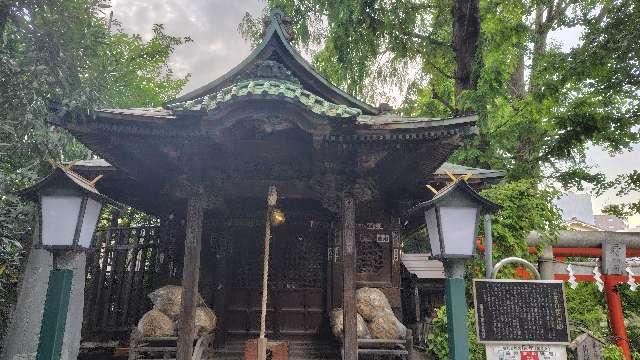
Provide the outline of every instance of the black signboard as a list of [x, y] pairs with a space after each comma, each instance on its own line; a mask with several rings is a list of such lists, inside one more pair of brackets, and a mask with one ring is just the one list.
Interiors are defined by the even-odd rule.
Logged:
[[474, 282], [474, 297], [476, 317], [476, 325], [479, 342], [484, 343], [526, 343], [569, 344], [569, 335], [563, 283], [558, 281], [482, 280], [477, 278]]

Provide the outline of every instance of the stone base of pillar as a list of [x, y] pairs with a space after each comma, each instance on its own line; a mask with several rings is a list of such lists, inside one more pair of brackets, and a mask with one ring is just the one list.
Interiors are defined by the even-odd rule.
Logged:
[[32, 248], [29, 257], [20, 289], [16, 306], [8, 332], [4, 340], [4, 348], [0, 360], [35, 360], [37, 355], [46, 297], [48, 289], [51, 270], [55, 269], [67, 269], [73, 272], [67, 315], [60, 357], [61, 360], [76, 360], [79, 352], [83, 314], [86, 254], [82, 252], [59, 252], [54, 255], [48, 250], [40, 248]]
[[17, 301], [8, 330], [3, 342], [2, 360], [35, 360], [37, 351], [42, 320], [50, 272], [53, 264], [53, 257], [51, 253], [44, 249], [32, 248], [26, 266], [19, 292]]

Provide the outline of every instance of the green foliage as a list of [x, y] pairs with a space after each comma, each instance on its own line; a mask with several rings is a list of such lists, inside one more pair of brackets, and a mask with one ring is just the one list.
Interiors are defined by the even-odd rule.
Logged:
[[1, 277], [0, 336], [5, 332], [8, 305], [15, 301], [17, 283], [21, 268], [22, 247], [28, 250], [34, 207], [15, 196], [15, 191], [32, 183], [51, 169], [46, 160], [51, 159], [58, 162], [87, 158], [87, 149], [64, 132], [47, 124], [50, 105], [66, 107], [79, 117], [90, 115], [95, 108], [106, 107], [158, 106], [177, 95], [188, 78], [175, 78], [167, 61], [175, 48], [190, 39], [167, 35], [161, 25], [154, 25], [152, 38], [147, 42], [139, 36], [126, 34], [115, 21], [104, 13], [109, 6], [107, 2], [100, 0], [56, 0], [24, 1], [0, 2], [0, 246], [0, 268], [4, 267]]
[[604, 360], [625, 360], [624, 353], [623, 355], [622, 350], [615, 345], [613, 344], [607, 344], [603, 349], [603, 356]]
[[[432, 322], [433, 327], [431, 332], [426, 335], [426, 348], [428, 353], [435, 358], [444, 360], [449, 359], [446, 306], [442, 306], [436, 310], [436, 315]], [[485, 346], [477, 342], [475, 326], [475, 316], [473, 310], [469, 310], [467, 317], [467, 324], [469, 340], [470, 359], [475, 360], [485, 360]]]
[[640, 315], [634, 310], [639, 308], [631, 306], [633, 305], [626, 302], [623, 303], [623, 307], [626, 306], [627, 311], [625, 311], [625, 323], [626, 325], [628, 338], [631, 349], [640, 349]]
[[427, 240], [427, 232], [426, 227], [421, 227], [418, 231], [402, 239], [402, 251], [405, 253], [421, 253], [430, 252], [430, 246]]
[[[377, 72], [381, 54], [390, 55], [383, 67], [392, 67], [400, 65], [397, 61], [414, 58], [428, 50], [437, 51], [451, 55], [451, 49], [448, 44], [451, 38], [445, 30], [440, 35], [428, 34], [428, 18], [443, 25], [434, 26], [433, 29], [450, 26], [450, 18], [439, 16], [440, 12], [433, 9], [433, 4], [416, 2], [409, 0], [395, 0], [387, 2], [353, 0], [336, 2], [328, 0], [306, 1], [284, 0], [273, 0], [268, 2], [268, 8], [280, 8], [291, 18], [297, 43], [308, 49], [321, 47], [314, 58], [313, 65], [328, 79], [354, 95], [367, 96], [366, 82], [371, 76], [385, 74], [397, 77], [400, 73], [384, 72]], [[256, 40], [257, 27], [261, 26], [261, 22], [247, 15], [239, 27], [246, 39]], [[441, 0], [437, 6], [443, 9], [448, 8], [448, 2]], [[329, 18], [329, 23], [324, 22], [323, 17]]]
[[610, 334], [607, 322], [607, 309], [604, 294], [598, 291], [596, 285], [592, 283], [580, 283], [576, 289], [572, 289], [567, 286], [565, 289], [566, 297], [566, 304], [569, 315], [572, 332], [572, 338], [574, 338], [583, 332], [583, 329], [587, 329], [595, 336], [601, 339], [607, 339]]
[[24, 253], [22, 244], [17, 241], [2, 237], [0, 240], [0, 329], [5, 329], [10, 318], [10, 314], [11, 308], [17, 296], [17, 284], [21, 275], [22, 265], [22, 260]]
[[[598, 338], [611, 341], [612, 337], [608, 323], [608, 316], [605, 298], [604, 294], [598, 291], [596, 285], [592, 283], [580, 283], [576, 289], [570, 289], [567, 285], [566, 290], [566, 304], [569, 315], [572, 333], [571, 336], [574, 338], [586, 329]], [[640, 349], [640, 315], [636, 312], [640, 307], [640, 296], [637, 292], [633, 292], [625, 285], [623, 284], [618, 287], [625, 311], [625, 323], [627, 330], [631, 350]], [[613, 343], [607, 347], [609, 355], [605, 355], [605, 359], [616, 359], [619, 350]], [[634, 351], [632, 358], [640, 357], [640, 353]]]
[[527, 246], [524, 240], [532, 230], [540, 231], [544, 239], [550, 241], [554, 240], [562, 222], [559, 211], [553, 203], [557, 196], [557, 192], [540, 188], [534, 180], [524, 179], [516, 181], [498, 184], [482, 191], [481, 195], [501, 206], [501, 210], [492, 216], [492, 231], [494, 243], [494, 257], [501, 259], [508, 256], [528, 257]]

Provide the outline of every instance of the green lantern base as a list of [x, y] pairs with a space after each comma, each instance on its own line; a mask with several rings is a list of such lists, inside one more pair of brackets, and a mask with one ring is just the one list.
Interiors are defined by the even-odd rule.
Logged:
[[46, 297], [43, 318], [40, 332], [40, 336], [36, 360], [60, 360], [64, 334], [71, 289], [73, 271], [65, 269], [50, 270], [49, 282]]
[[445, 289], [447, 312], [448, 340], [449, 344], [449, 358], [455, 360], [469, 360], [469, 352], [468, 333], [466, 323], [467, 307], [465, 295], [465, 284], [464, 279], [458, 278], [445, 278]]

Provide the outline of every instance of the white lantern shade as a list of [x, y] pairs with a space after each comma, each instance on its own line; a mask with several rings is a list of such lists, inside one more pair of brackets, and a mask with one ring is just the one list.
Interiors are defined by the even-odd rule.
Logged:
[[442, 258], [463, 258], [472, 257], [474, 253], [478, 214], [478, 207], [435, 206], [425, 211], [425, 221], [428, 233], [432, 256]]
[[89, 248], [91, 244], [92, 237], [95, 230], [102, 206], [102, 203], [88, 197], [87, 200], [83, 221], [78, 240], [78, 245], [84, 248]]
[[474, 253], [478, 214], [478, 207], [439, 207], [440, 217], [440, 231], [443, 238], [442, 245], [441, 254], [446, 257], [471, 257]]
[[[59, 248], [79, 246], [85, 248], [89, 247], [102, 205], [101, 203], [82, 194], [46, 195], [41, 195], [41, 211], [42, 215], [41, 238], [41, 245], [45, 247], [52, 247]], [[83, 207], [83, 201], [86, 203]], [[84, 214], [80, 214], [82, 210]]]
[[66, 195], [42, 195], [41, 200], [42, 224], [41, 232], [42, 246], [72, 246], [77, 222], [82, 200], [82, 196]]
[[437, 193], [431, 200], [421, 203], [409, 210], [406, 216], [410, 217], [419, 212], [424, 211], [425, 222], [428, 233], [432, 256], [443, 259], [452, 258], [466, 258], [473, 257], [474, 253], [479, 218], [482, 213], [491, 213], [498, 210], [499, 206], [482, 197], [468, 185], [465, 179], [458, 179]]
[[425, 221], [428, 233], [429, 243], [430, 241], [431, 252], [432, 256], [441, 256], [441, 240], [440, 238], [438, 221], [435, 207], [425, 211]]

